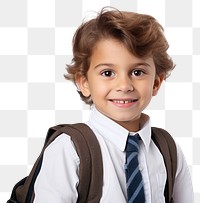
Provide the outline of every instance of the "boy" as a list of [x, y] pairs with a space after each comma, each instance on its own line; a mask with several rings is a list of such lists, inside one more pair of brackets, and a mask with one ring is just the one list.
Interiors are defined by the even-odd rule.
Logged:
[[[141, 193], [143, 200], [138, 201], [141, 203], [165, 203], [164, 192], [166, 177], [166, 170], [162, 155], [159, 150], [151, 139], [151, 129], [150, 118], [142, 112], [148, 105], [152, 97], [156, 95], [163, 81], [174, 67], [172, 60], [167, 54], [168, 44], [163, 34], [163, 30], [160, 24], [151, 16], [128, 12], [122, 12], [115, 10], [110, 11], [103, 9], [96, 18], [82, 24], [77, 30], [73, 39], [73, 58], [72, 62], [68, 67], [68, 73], [65, 77], [74, 82], [83, 101], [93, 106], [90, 118], [87, 125], [91, 127], [97, 138], [101, 148], [103, 163], [103, 192], [101, 200], [102, 203], [109, 203], [113, 202], [117, 203], [134, 202], [133, 200], [128, 200], [129, 196], [127, 191], [125, 170], [126, 156], [126, 143], [129, 136], [133, 137], [140, 136], [139, 151], [138, 159], [140, 175], [142, 179], [141, 185], [136, 193]], [[79, 158], [68, 135], [62, 134], [47, 148], [44, 155], [42, 167], [35, 184], [35, 203], [47, 202], [50, 203], [75, 203], [77, 199], [77, 192], [76, 187], [79, 181]], [[193, 203], [193, 197], [192, 185], [187, 164], [181, 150], [177, 144], [177, 167], [176, 178], [174, 186], [173, 197], [175, 203]]]

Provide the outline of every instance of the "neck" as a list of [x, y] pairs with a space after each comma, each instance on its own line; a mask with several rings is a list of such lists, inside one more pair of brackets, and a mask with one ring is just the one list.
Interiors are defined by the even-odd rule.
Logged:
[[138, 120], [130, 121], [117, 121], [117, 123], [126, 129], [130, 132], [136, 132], [140, 130], [140, 119], [136, 119]]
[[126, 129], [130, 132], [136, 132], [140, 130], [142, 128], [149, 118], [146, 114], [142, 113], [140, 117], [131, 121], [114, 121]]

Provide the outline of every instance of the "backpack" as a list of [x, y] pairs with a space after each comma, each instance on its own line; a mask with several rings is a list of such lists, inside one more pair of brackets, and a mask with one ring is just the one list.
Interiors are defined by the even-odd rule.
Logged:
[[[86, 124], [82, 123], [76, 124], [67, 124], [59, 125], [49, 128], [45, 141], [43, 148], [40, 155], [36, 161], [29, 175], [17, 183], [13, 188], [11, 196], [7, 203], [32, 203], [34, 199], [34, 184], [39, 173], [42, 165], [44, 151], [48, 145], [63, 133], [65, 133], [70, 136], [75, 146], [78, 155], [80, 159], [79, 178], [79, 184], [77, 188], [78, 194], [78, 198], [77, 203], [99, 203], [102, 195], [103, 179], [103, 166], [101, 152], [99, 144], [92, 130]], [[173, 139], [169, 133], [163, 129], [152, 127], [152, 139], [159, 149], [163, 156], [166, 168], [167, 174], [167, 179], [164, 192], [166, 203], [173, 203], [172, 195], [174, 182], [175, 178], [177, 161], [177, 157], [176, 146]]]
[[174, 184], [175, 180], [176, 173], [177, 167], [177, 150], [176, 145], [173, 138], [172, 137], [167, 131], [161, 128], [152, 127], [152, 135], [151, 137], [154, 142], [160, 151], [163, 156], [164, 161], [167, 173], [167, 178], [164, 192], [165, 200], [166, 203], [174, 203], [174, 201], [172, 197]]

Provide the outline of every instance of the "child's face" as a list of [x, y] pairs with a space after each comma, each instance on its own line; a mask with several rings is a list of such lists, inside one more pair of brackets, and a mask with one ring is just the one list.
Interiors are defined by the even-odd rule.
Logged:
[[147, 106], [151, 100], [152, 96], [156, 95], [163, 79], [161, 76], [156, 76], [156, 72], [155, 65], [152, 58], [142, 59], [138, 58], [131, 54], [123, 44], [113, 39], [107, 39], [99, 42], [95, 48], [91, 57], [91, 63], [87, 74], [87, 78], [82, 77], [77, 80], [79, 87], [84, 95], [87, 96], [91, 95], [92, 100], [97, 109], [103, 114], [115, 121], [130, 131], [134, 131], [138, 130], [141, 113]]

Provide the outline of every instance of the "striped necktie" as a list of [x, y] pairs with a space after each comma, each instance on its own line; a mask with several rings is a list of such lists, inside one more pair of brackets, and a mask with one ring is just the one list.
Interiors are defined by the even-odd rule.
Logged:
[[140, 171], [139, 168], [138, 158], [139, 142], [140, 139], [138, 134], [137, 134], [133, 136], [128, 136], [126, 147], [126, 161], [125, 165], [126, 179], [127, 189], [128, 199], [128, 203], [145, 203], [144, 186], [143, 188], [142, 176]]

